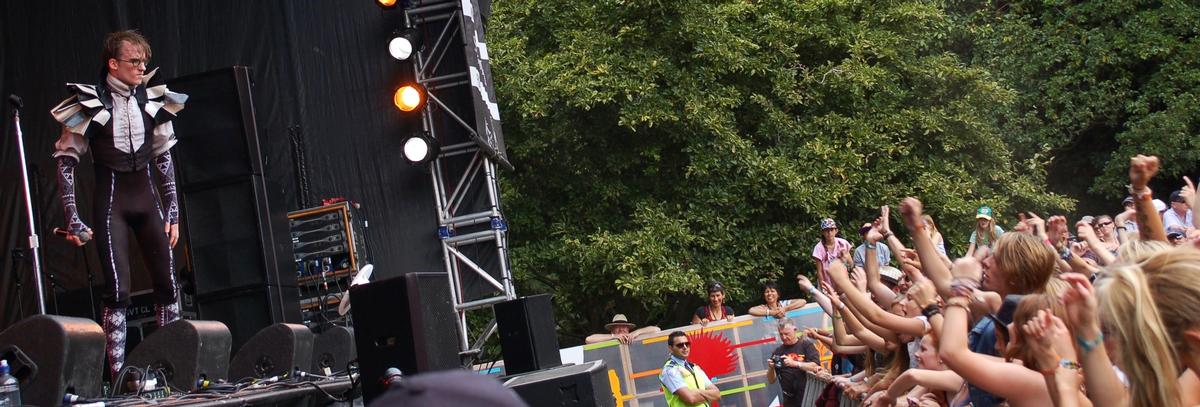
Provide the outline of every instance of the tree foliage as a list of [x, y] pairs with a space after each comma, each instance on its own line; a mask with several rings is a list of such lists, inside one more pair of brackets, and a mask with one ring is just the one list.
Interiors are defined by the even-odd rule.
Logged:
[[506, 0], [496, 2], [488, 30], [510, 157], [517, 169], [504, 175], [502, 191], [511, 227], [511, 257], [519, 291], [555, 293], [560, 330], [568, 339], [596, 331], [614, 313], [626, 313], [637, 323], [682, 326], [700, 303], [704, 281], [723, 281], [739, 313], [760, 300], [759, 282], [793, 276], [815, 269], [810, 257], [821, 217], [837, 218], [846, 236], [878, 214], [878, 207], [909, 195], [921, 196], [951, 242], [961, 250], [976, 207], [985, 203], [997, 208], [1064, 209], [1073, 205], [1066, 197], [1045, 193], [1044, 173], [1039, 161], [1014, 158], [994, 113], [1009, 107], [1019, 95], [953, 51], [965, 34], [941, 3], [915, 0], [869, 1], [841, 0], [598, 0], [594, 1]]
[[[1006, 140], [1020, 157], [1028, 157], [1047, 164], [1065, 159], [1073, 161], [1063, 169], [1069, 177], [1078, 172], [1099, 175], [1090, 184], [1090, 193], [1108, 198], [1124, 197], [1129, 157], [1139, 153], [1157, 155], [1164, 161], [1163, 174], [1174, 188], [1179, 186], [1178, 176], [1200, 168], [1200, 52], [1200, 7], [1195, 2], [1173, 1], [983, 1], [966, 3], [956, 16], [968, 25], [961, 48], [972, 64], [988, 69], [1004, 87], [1012, 88], [1017, 95], [1014, 102], [997, 111], [996, 117]], [[1071, 181], [1086, 184], [1091, 177], [1074, 177]], [[1071, 160], [1082, 153], [1082, 160]]]

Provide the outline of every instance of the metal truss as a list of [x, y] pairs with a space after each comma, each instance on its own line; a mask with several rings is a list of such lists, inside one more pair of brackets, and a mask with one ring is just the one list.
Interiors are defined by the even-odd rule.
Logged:
[[[465, 362], [475, 359], [490, 336], [496, 332], [495, 315], [480, 332], [473, 332], [468, 323], [468, 313], [489, 312], [492, 305], [516, 298], [507, 252], [507, 223], [501, 210], [496, 161], [480, 146], [473, 101], [461, 96], [472, 84], [470, 67], [455, 55], [446, 56], [463, 48], [463, 7], [476, 4], [470, 0], [439, 2], [424, 2], [416, 7], [405, 10], [406, 21], [420, 25], [426, 34], [423, 47], [416, 50], [411, 59], [416, 82], [426, 88], [427, 103], [421, 114], [422, 129], [441, 145], [440, 153], [430, 164], [444, 264], [448, 276], [452, 304], [458, 326], [460, 355]], [[470, 296], [480, 291], [491, 292], [480, 297]]]

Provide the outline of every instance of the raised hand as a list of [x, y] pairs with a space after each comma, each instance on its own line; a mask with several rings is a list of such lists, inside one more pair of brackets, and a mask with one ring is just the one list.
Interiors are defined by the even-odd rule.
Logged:
[[1076, 354], [1070, 332], [1062, 320], [1055, 316], [1047, 310], [1039, 310], [1034, 318], [1026, 322], [1021, 328], [1024, 334], [1031, 339], [1027, 343], [1028, 348], [1041, 369], [1050, 369], [1056, 367], [1061, 357], [1072, 361], [1076, 360]]
[[879, 221], [879, 229], [882, 234], [887, 234], [891, 233], [890, 222], [890, 207], [886, 205], [880, 207], [880, 211], [881, 215]]
[[1012, 231], [1017, 232], [1028, 232], [1030, 229], [1026, 215], [1023, 213], [1017, 213], [1018, 221], [1012, 228]]
[[867, 233], [866, 238], [867, 242], [871, 244], [875, 244], [879, 242], [884, 239], [883, 235], [878, 229], [878, 227], [874, 227]]
[[814, 287], [811, 281], [807, 277], [802, 274], [798, 274], [796, 275], [798, 285], [807, 292], [812, 291]]
[[1197, 204], [1198, 204], [1195, 184], [1186, 176], [1184, 175], [1183, 180], [1185, 184], [1180, 191], [1180, 195], [1193, 211], [1197, 210]]
[[1048, 219], [1047, 234], [1047, 238], [1056, 243], [1059, 243], [1065, 240], [1068, 236], [1067, 226], [1067, 219], [1063, 216], [1052, 216]]
[[918, 199], [911, 197], [903, 199], [900, 205], [900, 211], [907, 227], [911, 230], [923, 230], [924, 228], [922, 216], [923, 212], [923, 205]]
[[908, 291], [908, 295], [912, 301], [916, 302], [918, 306], [922, 309], [932, 304], [936, 303], [937, 299], [936, 292], [936, 288], [932, 282], [932, 281], [922, 277], [921, 279], [913, 281], [912, 285]]
[[1077, 273], [1065, 273], [1060, 275], [1060, 278], [1069, 284], [1069, 288], [1060, 295], [1066, 309], [1068, 322], [1078, 335], [1092, 337], [1099, 332], [1099, 327], [1097, 307], [1098, 302], [1094, 294], [1093, 286], [1087, 276]]
[[850, 280], [854, 285], [860, 292], [867, 292], [867, 280], [865, 272], [862, 268], [856, 267], [852, 271], [850, 275]]
[[1088, 240], [1096, 237], [1094, 229], [1090, 224], [1082, 220], [1076, 222], [1077, 236], [1080, 241], [1090, 241]]
[[1140, 154], [1131, 158], [1130, 163], [1129, 176], [1132, 189], [1136, 192], [1142, 192], [1146, 187], [1150, 180], [1156, 175], [1159, 170], [1159, 159], [1155, 156], [1145, 156]]
[[845, 265], [841, 260], [832, 262], [826, 271], [832, 280], [840, 282], [849, 282], [849, 275]]

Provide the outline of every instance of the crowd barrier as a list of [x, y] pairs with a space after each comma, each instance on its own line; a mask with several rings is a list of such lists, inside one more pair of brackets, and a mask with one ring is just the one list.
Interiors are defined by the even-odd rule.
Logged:
[[[814, 374], [808, 372], [804, 394], [801, 405], [805, 407], [814, 406], [818, 398], [829, 382]], [[838, 407], [859, 407], [861, 402], [850, 398], [843, 393], [840, 393]]]
[[[658, 376], [668, 356], [666, 340], [670, 332], [680, 330], [688, 333], [693, 346], [689, 360], [699, 365], [710, 375], [722, 394], [721, 406], [761, 407], [775, 405], [779, 399], [779, 386], [766, 383], [767, 361], [774, 349], [780, 345], [777, 328], [779, 320], [772, 317], [756, 317], [744, 315], [729, 321], [714, 322], [703, 327], [696, 325], [665, 329], [658, 333], [641, 337], [629, 345], [621, 344], [615, 340], [560, 350], [564, 363], [582, 363], [586, 361], [603, 360], [608, 367], [609, 384], [617, 406], [641, 407], [666, 405]], [[786, 314], [800, 329], [828, 327], [830, 321], [815, 303]], [[831, 353], [818, 343], [822, 356], [822, 365], [828, 368]]]

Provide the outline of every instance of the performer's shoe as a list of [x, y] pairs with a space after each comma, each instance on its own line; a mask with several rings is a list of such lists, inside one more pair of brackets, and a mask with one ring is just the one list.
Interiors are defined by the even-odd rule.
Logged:
[[115, 381], [124, 363], [125, 357], [126, 333], [126, 308], [113, 308], [105, 307], [103, 311], [102, 326], [106, 336], [106, 353], [108, 361], [108, 366], [111, 380]]
[[178, 301], [165, 305], [161, 304], [155, 304], [156, 320], [159, 327], [162, 327], [181, 318], [180, 305]]

